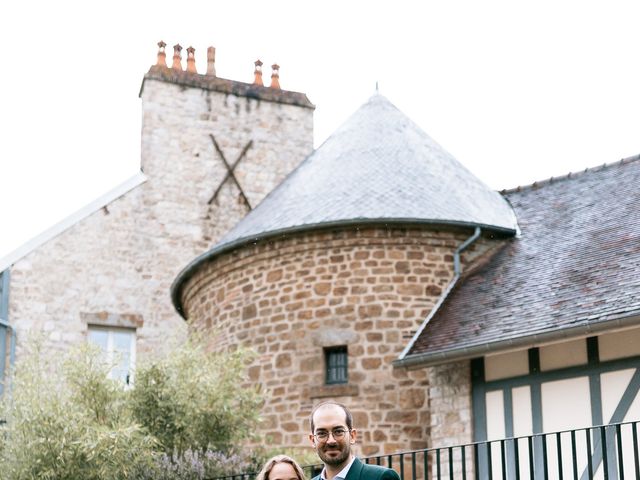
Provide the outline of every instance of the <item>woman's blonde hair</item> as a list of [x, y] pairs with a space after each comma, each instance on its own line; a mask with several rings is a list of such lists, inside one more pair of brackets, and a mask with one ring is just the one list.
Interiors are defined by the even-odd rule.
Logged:
[[286, 463], [290, 464], [293, 468], [297, 476], [298, 480], [306, 480], [305, 474], [299, 464], [292, 458], [286, 455], [276, 455], [268, 460], [264, 465], [261, 470], [257, 475], [256, 480], [269, 480], [269, 475], [271, 471], [276, 464], [282, 463]]

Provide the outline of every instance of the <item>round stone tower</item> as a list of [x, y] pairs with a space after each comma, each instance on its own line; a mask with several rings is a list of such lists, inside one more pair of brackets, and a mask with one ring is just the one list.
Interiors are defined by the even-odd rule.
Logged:
[[429, 405], [430, 392], [426, 370], [404, 370], [392, 366], [461, 270], [454, 266], [466, 241], [461, 260], [463, 271], [497, 244], [492, 239], [513, 235], [517, 226], [512, 210], [502, 197], [485, 186], [386, 99], [376, 94], [292, 173], [211, 250], [192, 261], [175, 280], [171, 293], [177, 310], [197, 328], [210, 329], [216, 350], [242, 345], [258, 352], [249, 370], [250, 380], [260, 385], [266, 397], [261, 428], [271, 444], [286, 447], [307, 446], [308, 418], [314, 404], [330, 398], [347, 404], [354, 413], [354, 425], [359, 431], [358, 453], [372, 455], [428, 447], [430, 426]]

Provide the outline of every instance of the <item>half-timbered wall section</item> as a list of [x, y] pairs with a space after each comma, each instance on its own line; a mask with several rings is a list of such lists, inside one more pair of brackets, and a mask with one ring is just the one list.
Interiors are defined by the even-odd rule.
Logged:
[[[472, 361], [474, 428], [476, 441], [491, 440], [638, 420], [640, 415], [640, 327], [605, 334], [484, 357]], [[598, 467], [603, 460], [596, 453], [593, 466]], [[578, 445], [579, 449], [585, 451], [585, 445]], [[572, 450], [568, 443], [566, 451]], [[581, 437], [578, 443], [586, 441]]]

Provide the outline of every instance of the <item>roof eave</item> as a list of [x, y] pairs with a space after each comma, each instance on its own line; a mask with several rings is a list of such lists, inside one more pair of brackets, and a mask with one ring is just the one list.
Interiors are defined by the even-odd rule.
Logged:
[[75, 212], [55, 224], [20, 246], [5, 256], [0, 258], [0, 272], [10, 267], [42, 245], [54, 238], [102, 208], [111, 204], [111, 203], [147, 181], [145, 174], [140, 171], [128, 179]]
[[403, 358], [392, 361], [393, 367], [416, 368], [428, 367], [448, 363], [475, 358], [489, 354], [494, 354], [516, 349], [529, 347], [538, 344], [570, 339], [600, 333], [614, 329], [620, 329], [640, 325], [640, 310], [617, 316], [608, 316], [594, 321], [560, 329], [537, 332], [519, 337], [458, 347], [431, 353], [411, 354]]
[[430, 220], [403, 218], [390, 218], [380, 219], [357, 218], [289, 227], [261, 233], [257, 235], [244, 236], [229, 242], [220, 244], [195, 258], [178, 274], [171, 286], [171, 300], [177, 312], [186, 320], [181, 300], [182, 288], [187, 282], [203, 264], [211, 261], [218, 256], [249, 244], [297, 233], [353, 226], [374, 225], [432, 226], [472, 228], [479, 227], [484, 231], [488, 231], [509, 237], [517, 234], [516, 229], [468, 222], [440, 220]]

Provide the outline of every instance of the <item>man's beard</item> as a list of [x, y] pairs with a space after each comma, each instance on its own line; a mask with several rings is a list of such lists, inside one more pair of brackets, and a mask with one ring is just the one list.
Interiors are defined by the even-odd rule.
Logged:
[[323, 462], [327, 465], [334, 466], [338, 466], [345, 462], [349, 458], [350, 452], [350, 446], [348, 442], [343, 445], [338, 444], [333, 448], [329, 449], [332, 452], [338, 451], [341, 453], [337, 456], [327, 456], [325, 450], [328, 449], [326, 446], [318, 449], [318, 455]]

